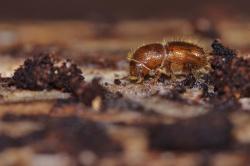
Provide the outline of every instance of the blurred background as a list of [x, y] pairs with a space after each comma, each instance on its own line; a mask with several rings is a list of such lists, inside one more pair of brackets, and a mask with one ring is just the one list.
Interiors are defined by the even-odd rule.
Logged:
[[[6, 54], [17, 55], [22, 54], [26, 55], [38, 46], [47, 49], [52, 47], [57, 49], [70, 56], [79, 58], [89, 56], [90, 61], [101, 58], [92, 58], [98, 56], [110, 58], [117, 57], [124, 60], [128, 52], [137, 48], [143, 44], [154, 42], [160, 42], [164, 40], [173, 40], [180, 39], [185, 40], [190, 39], [203, 46], [209, 49], [212, 41], [219, 38], [227, 45], [248, 54], [250, 50], [250, 14], [249, 9], [250, 1], [246, 0], [153, 0], [128, 0], [124, 1], [110, 0], [101, 1], [95, 0], [24, 0], [20, 1], [14, 0], [2, 1], [0, 7], [0, 52]], [[108, 61], [106, 59], [99, 63], [104, 64]]]
[[217, 19], [223, 17], [236, 17], [249, 18], [250, 14], [249, 9], [250, 1], [246, 0], [185, 0], [187, 1], [179, 0], [136, 0], [138, 1], [130, 0], [123, 1], [111, 0], [100, 1], [96, 0], [87, 1], [81, 0], [21, 0], [23, 1], [12, 0], [4, 1], [2, 0], [0, 7], [0, 19], [4, 20], [17, 19], [40, 19], [44, 20], [50, 19], [54, 20], [67, 19], [79, 19], [101, 21], [117, 21], [121, 19], [148, 19], [146, 18], [154, 19], [176, 17], [185, 18], [208, 17], [212, 19]]

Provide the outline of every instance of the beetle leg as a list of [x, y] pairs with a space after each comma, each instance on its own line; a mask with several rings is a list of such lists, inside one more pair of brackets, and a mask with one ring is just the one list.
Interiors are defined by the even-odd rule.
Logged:
[[192, 74], [195, 78], [196, 80], [199, 79], [200, 75], [200, 74], [201, 73], [197, 72], [197, 68], [194, 64], [188, 63], [185, 65], [185, 68], [187, 72], [187, 74]]
[[161, 63], [160, 68], [163, 68], [164, 66], [168, 55], [166, 49], [165, 50], [165, 46], [166, 45], [162, 44], [164, 52], [164, 57]]
[[138, 79], [136, 83], [142, 83], [144, 79], [143, 68], [144, 66], [143, 65], [139, 65], [138, 67], [137, 65], [137, 74], [138, 78], [136, 79]]
[[176, 75], [172, 72], [171, 75], [171, 80], [175, 82], [177, 79]]
[[135, 82], [138, 84], [142, 83], [143, 81], [143, 77], [139, 77], [137, 81]]
[[165, 68], [164, 74], [165, 74], [170, 77], [171, 77], [171, 79], [175, 81], [176, 79], [176, 77], [172, 68], [171, 67], [172, 63], [169, 61], [165, 61], [164, 67], [165, 65], [164, 69]]
[[193, 74], [194, 70], [193, 69], [193, 65], [190, 63], [186, 63], [188, 64], [185, 64], [183, 69], [184, 69], [185, 72], [187, 72], [187, 74]]
[[160, 78], [162, 74], [166, 74], [167, 76], [167, 71], [169, 71], [170, 65], [170, 63], [168, 62], [166, 62], [167, 57], [167, 53], [165, 48], [165, 44], [161, 45], [163, 46], [164, 52], [164, 57], [162, 61], [160, 66], [159, 67], [156, 71], [156, 73], [154, 79], [154, 84], [156, 84]]
[[197, 80], [201, 77], [201, 73], [198, 72], [194, 70], [193, 69], [191, 73], [195, 78]]
[[156, 84], [160, 78], [162, 73], [161, 72], [160, 70], [157, 70], [155, 76], [153, 80], [153, 83]]
[[173, 63], [169, 65], [169, 70], [171, 78], [171, 80], [175, 82], [177, 78], [176, 78], [174, 65]]
[[156, 68], [155, 75], [153, 81], [154, 84], [156, 84], [160, 78], [162, 74], [163, 74], [167, 75], [166, 70], [163, 68], [158, 68], [157, 70]]

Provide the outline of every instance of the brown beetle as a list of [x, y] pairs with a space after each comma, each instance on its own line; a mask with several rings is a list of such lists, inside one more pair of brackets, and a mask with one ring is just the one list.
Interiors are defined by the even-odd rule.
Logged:
[[197, 76], [199, 73], [207, 71], [209, 68], [208, 57], [203, 48], [191, 43], [183, 41], [172, 41], [165, 44], [157, 43], [150, 44], [143, 46], [139, 48], [133, 53], [129, 54], [128, 58], [130, 62], [130, 80], [139, 82], [143, 81], [144, 77], [147, 75], [155, 77], [157, 81], [162, 73], [163, 74], [171, 76], [171, 78], [175, 78], [176, 75], [186, 75], [191, 73]]

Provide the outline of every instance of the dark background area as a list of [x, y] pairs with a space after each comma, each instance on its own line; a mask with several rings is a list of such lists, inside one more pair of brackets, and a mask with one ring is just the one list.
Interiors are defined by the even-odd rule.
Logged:
[[128, 0], [124, 1], [114, 0], [104, 0], [106, 1], [94, 0], [89, 1], [83, 0], [24, 0], [20, 1], [16, 0], [1, 0], [0, 11], [0, 20], [12, 20], [21, 19], [19, 20], [36, 19], [45, 20], [49, 19], [53, 20], [70, 19], [97, 20], [95, 21], [115, 21], [121, 19], [143, 19], [148, 18], [152, 19], [159, 18], [182, 17], [185, 18], [208, 17], [215, 18], [220, 17], [226, 17], [230, 18], [235, 15], [248, 18], [250, 15], [249, 9], [250, 1], [246, 0], [186, 0], [160, 0], [156, 1], [150, 0]]

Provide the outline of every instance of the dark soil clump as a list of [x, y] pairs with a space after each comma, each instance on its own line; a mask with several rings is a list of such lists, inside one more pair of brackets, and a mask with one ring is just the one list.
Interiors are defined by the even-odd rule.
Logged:
[[83, 82], [84, 78], [80, 69], [73, 63], [69, 60], [61, 60], [55, 55], [48, 53], [43, 52], [25, 60], [24, 64], [17, 69], [14, 74], [12, 84], [19, 88], [26, 89], [34, 90], [55, 89], [67, 92], [71, 92], [79, 83]]
[[105, 95], [109, 92], [98, 82], [100, 82], [100, 78], [95, 78], [89, 83], [83, 83], [78, 85], [78, 86], [73, 89], [72, 94], [73, 98], [78, 101], [81, 102], [82, 102], [88, 106], [91, 106], [92, 102], [96, 97], [100, 97], [103, 101], [105, 97]]
[[[250, 59], [243, 59], [242, 57], [238, 57], [235, 50], [233, 50], [222, 45], [219, 41], [215, 40], [212, 44], [213, 51], [212, 52], [212, 59], [211, 64], [212, 70], [210, 73], [210, 79], [211, 83], [214, 87], [215, 95], [211, 98], [211, 102], [214, 103], [215, 108], [219, 108], [219, 110], [223, 110], [234, 109], [239, 108], [240, 103], [239, 103], [238, 99], [242, 97], [250, 97]], [[220, 106], [217, 105], [222, 105]]]

